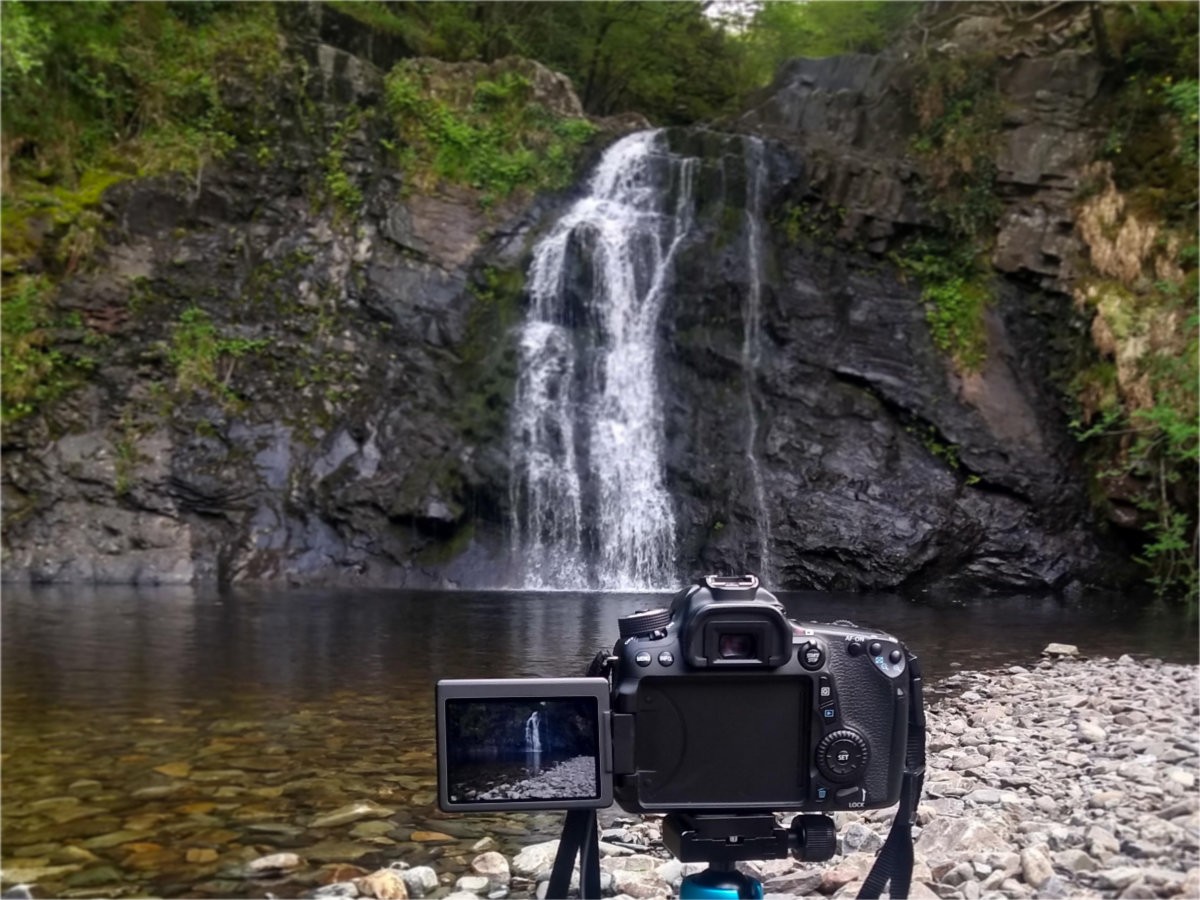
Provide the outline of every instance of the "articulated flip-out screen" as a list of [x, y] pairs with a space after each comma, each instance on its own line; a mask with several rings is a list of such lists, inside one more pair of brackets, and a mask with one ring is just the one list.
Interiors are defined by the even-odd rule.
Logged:
[[447, 680], [438, 683], [439, 790], [442, 808], [448, 811], [602, 807], [611, 804], [610, 750], [607, 725], [608, 687], [605, 679], [498, 679], [490, 680]]

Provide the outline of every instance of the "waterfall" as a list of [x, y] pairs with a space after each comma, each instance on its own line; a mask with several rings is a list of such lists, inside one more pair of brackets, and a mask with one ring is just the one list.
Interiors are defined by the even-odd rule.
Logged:
[[761, 232], [765, 165], [763, 141], [748, 136], [746, 154], [746, 190], [745, 213], [747, 244], [748, 287], [743, 318], [744, 323], [741, 359], [742, 364], [747, 426], [745, 455], [752, 483], [757, 513], [759, 576], [763, 583], [772, 584], [770, 548], [771, 535], [770, 522], [763, 479], [757, 454], [758, 422], [756, 378], [760, 360], [761, 300], [762, 287]]
[[660, 589], [675, 583], [675, 521], [671, 500], [663, 485], [663, 420], [656, 366], [656, 328], [676, 254], [691, 225], [693, 178], [697, 160], [671, 156], [660, 131], [631, 134], [607, 149], [591, 179], [587, 195], [576, 202], [535, 247], [528, 282], [531, 304], [519, 338], [519, 372], [510, 427], [510, 492], [512, 553], [521, 570], [519, 586], [530, 588]]
[[527, 753], [540, 753], [542, 749], [541, 739], [539, 730], [540, 720], [539, 712], [535, 710], [529, 717], [525, 724], [525, 749]]

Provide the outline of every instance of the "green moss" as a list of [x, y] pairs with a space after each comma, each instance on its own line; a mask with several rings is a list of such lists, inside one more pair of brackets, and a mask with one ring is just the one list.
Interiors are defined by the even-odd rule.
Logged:
[[238, 398], [230, 386], [238, 359], [248, 354], [258, 352], [267, 346], [268, 341], [222, 337], [211, 317], [205, 310], [193, 305], [184, 310], [172, 330], [171, 345], [168, 357], [176, 372], [175, 390], [182, 392], [209, 391], [225, 403], [236, 404]]
[[3, 120], [7, 146], [20, 147], [20, 153], [8, 158], [12, 180], [4, 196], [4, 269], [12, 273], [36, 255], [54, 275], [72, 271], [86, 261], [99, 242], [100, 198], [114, 183], [134, 177], [181, 171], [198, 180], [205, 165], [227, 153], [236, 143], [242, 117], [225, 108], [221, 87], [234, 78], [262, 87], [282, 67], [273, 4], [218, 4], [203, 16], [181, 4], [23, 4], [18, 1], [9, 5], [19, 10], [38, 39], [27, 47], [28, 63], [15, 72], [5, 65]]
[[781, 230], [789, 243], [794, 244], [806, 238], [826, 242], [833, 241], [838, 230], [844, 222], [846, 211], [841, 207], [831, 207], [824, 204], [806, 201], [802, 201], [784, 206], [773, 220], [773, 224]]
[[95, 359], [89, 355], [69, 352], [54, 345], [54, 332], [60, 328], [81, 328], [77, 313], [73, 319], [56, 312], [53, 303], [54, 287], [46, 276], [19, 275], [8, 279], [0, 296], [0, 314], [3, 324], [0, 335], [0, 421], [7, 424], [28, 416], [85, 380], [95, 366]]
[[435, 89], [429, 72], [413, 61], [401, 61], [386, 77], [386, 105], [402, 142], [397, 161], [412, 173], [417, 183], [427, 188], [440, 181], [473, 187], [485, 207], [520, 189], [564, 188], [574, 176], [582, 148], [597, 130], [587, 120], [554, 116], [532, 98], [532, 82], [515, 71], [502, 73], [494, 81], [482, 77], [473, 83], [440, 85]]
[[345, 158], [349, 143], [355, 134], [362, 126], [369, 113], [356, 111], [350, 114], [337, 125], [322, 163], [325, 173], [324, 181], [326, 190], [332, 198], [336, 208], [341, 214], [352, 216], [357, 212], [363, 201], [363, 193], [345, 167]]
[[970, 252], [969, 246], [931, 239], [919, 239], [910, 242], [892, 256], [902, 270], [917, 277], [922, 287], [922, 300], [932, 340], [938, 348], [950, 354], [961, 371], [979, 370], [987, 355], [985, 312], [991, 301], [991, 289], [986, 264]]
[[1001, 204], [995, 192], [996, 172], [994, 153], [1003, 122], [1004, 105], [997, 85], [999, 60], [993, 53], [959, 57], [940, 57], [927, 60], [919, 70], [916, 87], [911, 96], [921, 129], [912, 142], [912, 150], [922, 160], [928, 179], [925, 200], [933, 212], [945, 220], [952, 235], [962, 240], [986, 240], [994, 231]]

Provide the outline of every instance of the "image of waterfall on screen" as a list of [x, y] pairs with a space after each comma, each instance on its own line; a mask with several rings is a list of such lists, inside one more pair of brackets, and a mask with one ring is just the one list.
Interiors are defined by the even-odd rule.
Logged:
[[515, 588], [631, 590], [657, 588], [676, 582], [675, 515], [663, 481], [663, 419], [656, 365], [656, 329], [664, 298], [670, 289], [674, 259], [691, 226], [695, 160], [671, 154], [660, 131], [630, 134], [606, 150], [590, 181], [587, 195], [578, 200], [535, 247], [528, 278], [529, 309], [519, 337], [519, 371], [510, 428], [511, 547], [520, 572]]

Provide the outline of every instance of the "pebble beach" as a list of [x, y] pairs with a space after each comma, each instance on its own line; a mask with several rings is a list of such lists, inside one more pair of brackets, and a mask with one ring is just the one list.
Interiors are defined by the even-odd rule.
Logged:
[[[1129, 658], [1082, 660], [1071, 657], [1072, 648], [1051, 646], [1052, 656], [1035, 665], [994, 672], [962, 672], [938, 683], [928, 705], [928, 769], [916, 832], [916, 857], [911, 898], [1200, 898], [1200, 725], [1198, 667]], [[321, 887], [312, 897], [446, 897], [450, 899], [544, 897], [557, 841], [532, 844], [510, 858], [495, 851], [489, 836], [447, 853], [443, 866], [406, 866], [402, 860], [369, 875]], [[777, 859], [743, 864], [745, 871], [761, 879], [768, 897], [855, 896], [892, 821], [893, 810], [837, 814], [839, 854], [823, 865]], [[601, 883], [605, 896], [640, 898], [675, 897], [682, 877], [704, 866], [679, 864], [662, 846], [659, 819], [624, 815], [616, 808], [601, 813]]]
[[[1200, 898], [1200, 667], [1129, 658], [1080, 660], [1072, 648], [1051, 646], [1038, 664], [950, 675], [927, 687], [928, 770], [916, 828], [916, 860], [911, 896], [921, 898]], [[179, 828], [191, 828], [186, 863], [211, 872], [208, 882], [181, 882], [158, 896], [433, 898], [504, 900], [545, 896], [561, 818], [557, 813], [478, 818], [427, 812], [434, 785], [425, 750], [395, 758], [386, 745], [372, 752], [355, 743], [360, 759], [338, 780], [307, 778], [305, 767], [324, 757], [302, 757], [304, 726], [323, 719], [300, 710], [284, 721], [289, 739], [263, 748], [261, 759], [250, 758], [237, 742], [265, 735], [259, 722], [217, 722], [202, 732], [224, 769], [194, 768], [183, 762], [158, 765], [176, 750], [138, 743], [129, 765], [156, 766], [134, 793], [123, 821], [101, 808], [103, 785], [63, 774], [67, 796], [6, 800], [18, 844], [6, 847], [3, 898], [112, 897], [137, 892], [105, 855], [159, 871], [173, 860], [173, 848], [159, 845]], [[839, 853], [823, 864], [775, 860], [742, 864], [771, 897], [854, 897], [891, 824], [894, 809], [836, 814]], [[660, 817], [629, 815], [616, 806], [599, 813], [602, 891], [605, 897], [676, 897], [682, 878], [704, 866], [679, 864], [663, 846]], [[345, 788], [360, 783], [358, 794], [413, 785], [414, 808], [346, 797]], [[36, 829], [47, 816], [67, 820], [77, 838], [52, 845]], [[314, 810], [296, 824], [298, 799]], [[258, 771], [283, 761], [293, 762], [292, 770]], [[213, 816], [225, 803], [229, 825]], [[236, 848], [237, 827], [251, 838]]]

